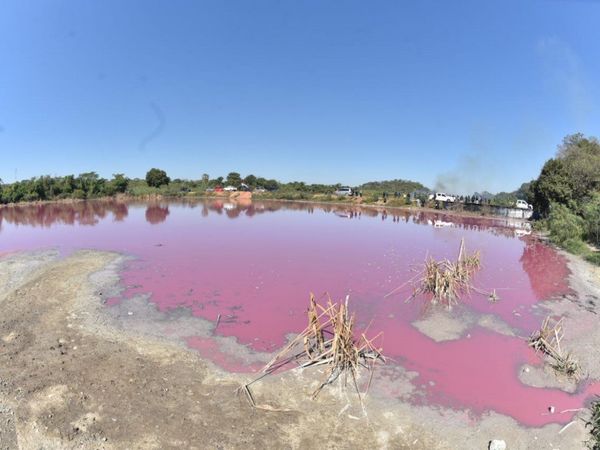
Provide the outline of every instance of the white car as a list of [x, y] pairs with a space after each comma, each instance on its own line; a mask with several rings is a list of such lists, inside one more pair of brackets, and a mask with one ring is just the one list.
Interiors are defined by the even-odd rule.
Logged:
[[455, 201], [455, 197], [451, 195], [448, 195], [444, 193], [436, 193], [434, 197], [435, 202], [436, 201], [447, 202], [453, 202]]
[[236, 187], [232, 186], [226, 186], [224, 189], [224, 191], [228, 191], [231, 192], [239, 190]]
[[353, 193], [351, 188], [349, 187], [340, 187], [335, 191], [335, 195], [342, 196], [351, 196], [352, 194]]
[[521, 209], [532, 209], [532, 205], [529, 205], [526, 201], [522, 200], [517, 200], [516, 203], [516, 208]]

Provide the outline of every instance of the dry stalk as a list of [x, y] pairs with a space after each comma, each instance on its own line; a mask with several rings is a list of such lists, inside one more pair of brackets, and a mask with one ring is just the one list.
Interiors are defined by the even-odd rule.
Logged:
[[570, 378], [579, 379], [581, 375], [581, 370], [579, 364], [572, 355], [561, 348], [561, 341], [564, 336], [564, 331], [562, 325], [562, 318], [557, 321], [547, 316], [542, 323], [540, 329], [533, 332], [529, 339], [529, 345], [537, 351], [543, 353], [551, 359], [551, 367], [558, 373], [565, 375]]
[[280, 352], [263, 368], [261, 376], [243, 387], [249, 401], [253, 406], [257, 406], [249, 389], [250, 385], [266, 376], [273, 374], [279, 369], [293, 362], [297, 363], [302, 368], [324, 366], [326, 370], [325, 377], [311, 397], [316, 398], [323, 388], [340, 378], [345, 388], [350, 380], [357, 392], [362, 404], [362, 398], [358, 387], [357, 380], [360, 370], [365, 368], [369, 373], [369, 382], [367, 386], [367, 392], [371, 382], [376, 363], [385, 361], [380, 348], [375, 347], [374, 342], [381, 334], [369, 340], [363, 332], [358, 339], [354, 336], [355, 315], [349, 312], [348, 304], [349, 296], [342, 303], [333, 303], [330, 298], [325, 306], [318, 304], [311, 293], [308, 311], [308, 326]]
[[417, 280], [417, 286], [407, 301], [409, 301], [418, 296], [423, 295], [428, 296], [433, 304], [441, 303], [450, 308], [457, 303], [462, 295], [469, 294], [471, 290], [484, 294], [494, 301], [500, 299], [495, 292], [487, 293], [475, 288], [471, 284], [471, 278], [481, 267], [479, 251], [468, 255], [465, 246], [464, 238], [460, 244], [458, 256], [455, 262], [445, 259], [438, 261], [431, 257], [427, 258]]

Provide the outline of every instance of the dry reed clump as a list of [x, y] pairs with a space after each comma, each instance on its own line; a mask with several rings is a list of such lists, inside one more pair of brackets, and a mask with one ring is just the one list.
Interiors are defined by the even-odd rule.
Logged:
[[369, 340], [363, 332], [357, 340], [354, 335], [355, 315], [349, 313], [348, 304], [349, 297], [346, 297], [345, 302], [333, 303], [330, 298], [324, 307], [316, 302], [315, 297], [311, 293], [308, 311], [308, 326], [266, 365], [262, 370], [263, 375], [243, 387], [252, 406], [257, 407], [249, 387], [253, 383], [291, 363], [295, 363], [301, 368], [321, 366], [326, 367], [326, 374], [324, 379], [313, 393], [311, 397], [316, 398], [323, 388], [341, 378], [344, 387], [346, 387], [350, 378], [362, 402], [362, 398], [357, 381], [360, 369], [366, 369], [370, 375], [366, 391], [369, 389], [375, 367], [378, 362], [386, 362], [380, 348], [376, 348], [373, 343], [382, 333]]
[[[466, 251], [464, 239], [461, 239], [458, 256], [455, 262], [445, 259], [438, 261], [431, 257], [427, 257], [422, 270], [409, 282], [416, 280], [417, 286], [407, 301], [421, 295], [429, 296], [433, 304], [441, 303], [450, 308], [457, 303], [463, 294], [468, 294], [471, 290], [488, 295], [489, 300], [496, 302], [499, 298], [495, 291], [487, 293], [475, 288], [471, 284], [471, 279], [481, 266], [479, 251], [470, 254]], [[392, 294], [403, 287], [402, 286], [389, 293], [386, 297]]]
[[561, 341], [564, 336], [564, 332], [562, 326], [562, 318], [557, 321], [548, 316], [544, 320], [539, 330], [534, 331], [529, 339], [529, 345], [537, 351], [542, 353], [551, 358], [551, 367], [558, 373], [565, 375], [570, 378], [579, 379], [581, 375], [581, 369], [578, 363], [570, 353], [565, 353], [561, 346]]

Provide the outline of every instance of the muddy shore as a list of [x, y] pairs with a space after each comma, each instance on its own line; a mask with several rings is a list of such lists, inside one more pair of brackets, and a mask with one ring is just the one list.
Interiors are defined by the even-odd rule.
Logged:
[[[82, 251], [61, 259], [56, 251], [11, 254], [0, 258], [0, 449], [131, 448], [348, 448], [433, 449], [485, 449], [491, 439], [505, 439], [509, 449], [583, 449], [587, 434], [581, 419], [561, 432], [563, 425], [549, 425], [539, 428], [524, 428], [510, 418], [491, 412], [475, 419], [466, 412], [408, 403], [402, 397], [411, 393], [411, 374], [394, 365], [378, 371], [373, 390], [362, 408], [356, 397], [335, 387], [325, 390], [315, 402], [308, 398], [320, 378], [318, 372], [293, 370], [255, 385], [255, 398], [267, 409], [252, 409], [236, 389], [253, 378], [252, 374], [230, 374], [184, 346], [188, 336], [212, 336], [214, 324], [181, 311], [167, 315], [156, 311], [143, 296], [122, 307], [106, 308], [103, 302], [118, 290], [118, 271], [125, 257], [110, 252]], [[565, 346], [576, 353], [590, 378], [600, 379], [600, 331], [597, 325], [600, 296], [600, 270], [569, 255], [572, 295], [542, 304], [549, 312], [565, 316], [565, 328], [574, 331], [567, 334]], [[214, 340], [237, 357], [260, 365], [269, 355], [252, 353], [231, 339]], [[551, 383], [550, 375], [539, 374], [527, 383], [543, 386]], [[398, 394], [395, 399], [385, 398], [391, 384]]]

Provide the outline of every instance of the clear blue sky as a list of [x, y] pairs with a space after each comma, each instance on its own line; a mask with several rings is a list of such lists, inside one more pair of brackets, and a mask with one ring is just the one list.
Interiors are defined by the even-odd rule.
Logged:
[[42, 174], [60, 175], [94, 170], [106, 177], [116, 172], [142, 177], [150, 166], [164, 168], [172, 177], [199, 178], [204, 171], [215, 177], [232, 170], [281, 179], [356, 184], [371, 180], [397, 178], [416, 179], [432, 187], [440, 180], [451, 190], [511, 190], [537, 175], [564, 135], [577, 131], [599, 136], [600, 1], [530, 1], [245, 1], [23, 1], [3, 0], [0, 15], [0, 178], [7, 182]]

